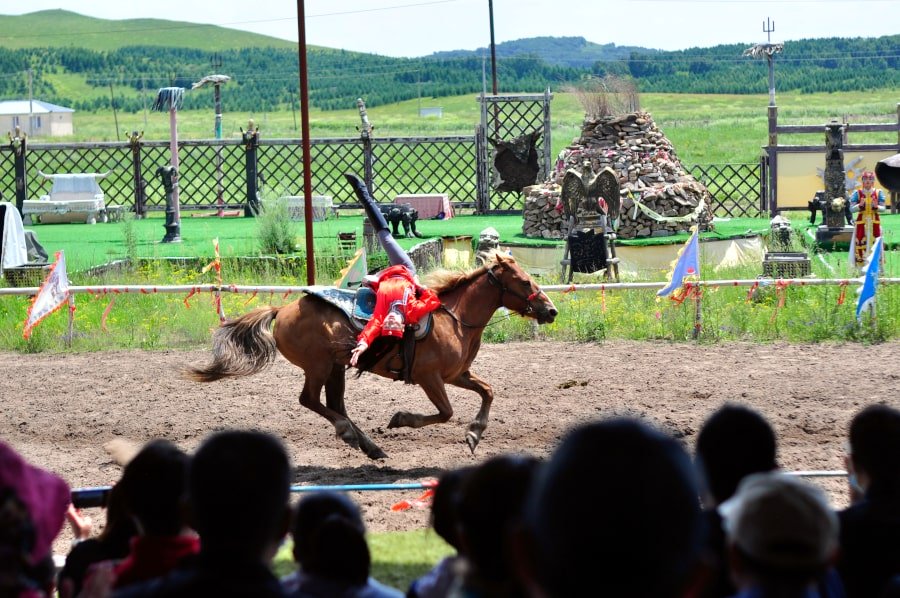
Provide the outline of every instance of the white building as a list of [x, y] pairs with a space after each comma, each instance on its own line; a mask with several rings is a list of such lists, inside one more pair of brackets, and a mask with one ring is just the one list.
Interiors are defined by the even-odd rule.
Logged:
[[17, 127], [30, 138], [39, 137], [72, 135], [74, 131], [73, 124], [73, 115], [75, 111], [72, 109], [37, 100], [11, 100], [9, 101], [0, 101], [0, 133], [7, 131], [14, 132]]

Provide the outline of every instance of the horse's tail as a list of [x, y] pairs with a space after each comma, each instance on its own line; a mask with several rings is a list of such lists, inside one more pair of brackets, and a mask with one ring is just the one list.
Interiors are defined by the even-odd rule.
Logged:
[[241, 377], [259, 373], [273, 363], [277, 355], [277, 347], [270, 327], [278, 312], [279, 307], [260, 307], [237, 318], [227, 321], [213, 333], [213, 361], [204, 367], [188, 367], [185, 372], [187, 378], [201, 382], [210, 382], [229, 377]]

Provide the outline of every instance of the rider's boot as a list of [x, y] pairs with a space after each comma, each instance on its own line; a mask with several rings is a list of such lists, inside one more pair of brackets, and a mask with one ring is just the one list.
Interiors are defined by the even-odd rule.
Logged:
[[366, 213], [366, 214], [376, 233], [382, 230], [389, 230], [387, 221], [379, 208], [379, 204], [374, 199], [369, 192], [364, 182], [357, 176], [351, 173], [344, 173], [344, 176], [353, 188]]

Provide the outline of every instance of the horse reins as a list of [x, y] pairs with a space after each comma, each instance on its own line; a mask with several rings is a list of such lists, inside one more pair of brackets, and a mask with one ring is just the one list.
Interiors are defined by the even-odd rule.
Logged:
[[[487, 268], [486, 273], [491, 284], [500, 289], [500, 306], [503, 307], [503, 297], [506, 292], [524, 301], [526, 306], [521, 315], [527, 315], [534, 311], [530, 303], [544, 291], [538, 291], [528, 295], [523, 294], [509, 288], [503, 284], [491, 268]], [[489, 321], [482, 325], [473, 325], [464, 321], [451, 309], [442, 303], [440, 307], [464, 327], [473, 328], [485, 328], [502, 320]]]

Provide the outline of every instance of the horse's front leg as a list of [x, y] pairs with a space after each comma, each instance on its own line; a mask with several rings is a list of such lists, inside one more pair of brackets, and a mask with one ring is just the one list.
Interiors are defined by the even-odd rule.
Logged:
[[[307, 371], [299, 400], [301, 405], [325, 418], [334, 426], [337, 437], [355, 449], [361, 450], [372, 459], [379, 459], [386, 458], [386, 454], [378, 447], [343, 413], [322, 404], [321, 399], [321, 391], [326, 382]], [[334, 372], [333, 369], [327, 381], [333, 392], [334, 383]], [[343, 408], [343, 399], [337, 405], [332, 395], [328, 403]]]
[[[325, 385], [326, 407], [344, 417], [351, 427], [359, 446], [356, 446], [345, 438], [346, 430], [342, 433], [338, 431], [338, 435], [352, 446], [361, 450], [372, 459], [379, 459], [386, 458], [386, 454], [347, 416], [344, 397], [346, 382], [346, 372], [344, 366], [340, 364], [334, 364]], [[339, 428], [336, 423], [336, 431]]]
[[418, 428], [434, 424], [447, 422], [452, 416], [453, 412], [443, 381], [439, 374], [432, 373], [423, 379], [416, 379], [416, 383], [420, 386], [431, 401], [438, 408], [438, 413], [433, 415], [426, 415], [403, 411], [396, 412], [388, 424], [388, 428], [407, 427]]
[[476, 375], [467, 370], [455, 379], [447, 381], [453, 385], [462, 388], [474, 391], [480, 395], [482, 399], [482, 404], [474, 421], [469, 424], [466, 436], [466, 441], [473, 454], [482, 437], [482, 435], [488, 424], [489, 414], [493, 399], [493, 392], [491, 386]]

